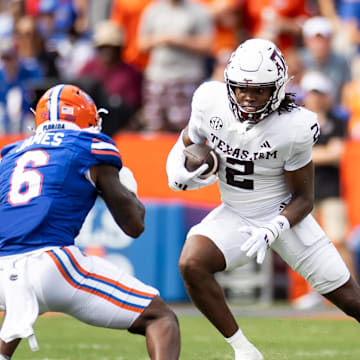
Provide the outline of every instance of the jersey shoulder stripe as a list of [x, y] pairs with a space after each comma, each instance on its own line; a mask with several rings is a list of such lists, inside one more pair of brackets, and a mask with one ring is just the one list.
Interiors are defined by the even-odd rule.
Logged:
[[120, 169], [122, 166], [121, 156], [119, 151], [114, 141], [110, 137], [105, 134], [101, 133], [94, 133], [90, 132], [82, 131], [79, 135], [80, 144], [82, 143], [85, 151], [100, 163], [106, 163], [114, 165]]
[[93, 141], [91, 145], [91, 152], [95, 154], [110, 155], [114, 155], [120, 157], [120, 154], [116, 146], [110, 143], [97, 139], [93, 139]]

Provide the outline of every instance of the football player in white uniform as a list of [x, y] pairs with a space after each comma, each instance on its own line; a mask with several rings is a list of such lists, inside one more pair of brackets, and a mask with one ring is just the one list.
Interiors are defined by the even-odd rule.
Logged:
[[[275, 251], [296, 271], [309, 281], [317, 291], [349, 315], [360, 321], [360, 290], [334, 246], [311, 215], [314, 195], [313, 182], [312, 145], [316, 142], [320, 130], [315, 114], [295, 104], [291, 95], [284, 92], [288, 79], [285, 59], [277, 47], [270, 41], [259, 39], [251, 39], [240, 45], [232, 55], [225, 71], [225, 83], [210, 81], [201, 85], [193, 96], [191, 119], [169, 154], [167, 164], [169, 186], [174, 190], [197, 189], [217, 181], [221, 192], [222, 204], [208, 214], [201, 222], [190, 229], [179, 262], [180, 271], [191, 299], [233, 347], [236, 360], [263, 360], [262, 354], [246, 339], [227, 305], [221, 288], [214, 278], [215, 273], [244, 265], [255, 256], [258, 263], [262, 263], [269, 246]], [[219, 172], [204, 179], [197, 177], [208, 167], [207, 163], [191, 173], [185, 169], [183, 149], [191, 143], [207, 143], [216, 151], [220, 158]]]

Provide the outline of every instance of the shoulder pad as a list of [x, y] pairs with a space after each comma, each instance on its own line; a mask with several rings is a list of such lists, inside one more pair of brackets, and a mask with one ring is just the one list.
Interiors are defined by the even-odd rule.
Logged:
[[17, 141], [17, 142], [6, 145], [1, 151], [1, 156], [2, 158], [12, 150], [18, 146], [22, 141]]
[[86, 141], [87, 148], [96, 159], [101, 163], [106, 163], [111, 164], [121, 169], [122, 163], [120, 153], [114, 141], [108, 136], [102, 133], [94, 133], [82, 131], [79, 136], [80, 140]]

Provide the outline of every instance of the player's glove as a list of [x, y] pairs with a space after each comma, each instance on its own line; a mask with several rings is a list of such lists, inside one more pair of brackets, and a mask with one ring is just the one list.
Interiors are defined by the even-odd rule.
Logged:
[[174, 146], [171, 150], [168, 156], [166, 165], [166, 169], [168, 177], [168, 183], [170, 188], [175, 191], [186, 190], [193, 190], [197, 189], [213, 184], [217, 179], [217, 175], [214, 174], [205, 179], [200, 179], [199, 177], [202, 173], [208, 169], [209, 164], [203, 164], [197, 169], [191, 172], [185, 168], [185, 157], [184, 152], [185, 146], [182, 140], [182, 132], [179, 138]]
[[263, 263], [267, 250], [272, 244], [282, 233], [290, 228], [289, 220], [283, 215], [279, 215], [270, 222], [258, 228], [254, 227], [244, 226], [237, 229], [241, 232], [249, 233], [250, 236], [241, 247], [241, 250], [245, 252], [248, 257], [253, 257], [256, 253], [256, 260], [258, 264]]
[[185, 167], [178, 167], [176, 172], [173, 178], [169, 178], [169, 185], [171, 189], [175, 191], [186, 190], [192, 190], [196, 189], [213, 184], [218, 177], [214, 174], [209, 177], [205, 179], [200, 179], [199, 176], [208, 169], [208, 164], [202, 164], [199, 168], [192, 172], [188, 171]]

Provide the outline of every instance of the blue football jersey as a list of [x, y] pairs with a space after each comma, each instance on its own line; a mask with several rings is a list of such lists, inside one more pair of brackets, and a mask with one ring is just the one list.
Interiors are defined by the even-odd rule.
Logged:
[[1, 153], [0, 176], [0, 256], [21, 253], [48, 246], [65, 246], [74, 244], [74, 240], [80, 229], [97, 196], [97, 190], [88, 179], [88, 170], [95, 164], [110, 164], [120, 169], [122, 165], [120, 154], [112, 139], [103, 134], [72, 130], [55, 130], [38, 133], [22, 141], [11, 144], [3, 148]]

